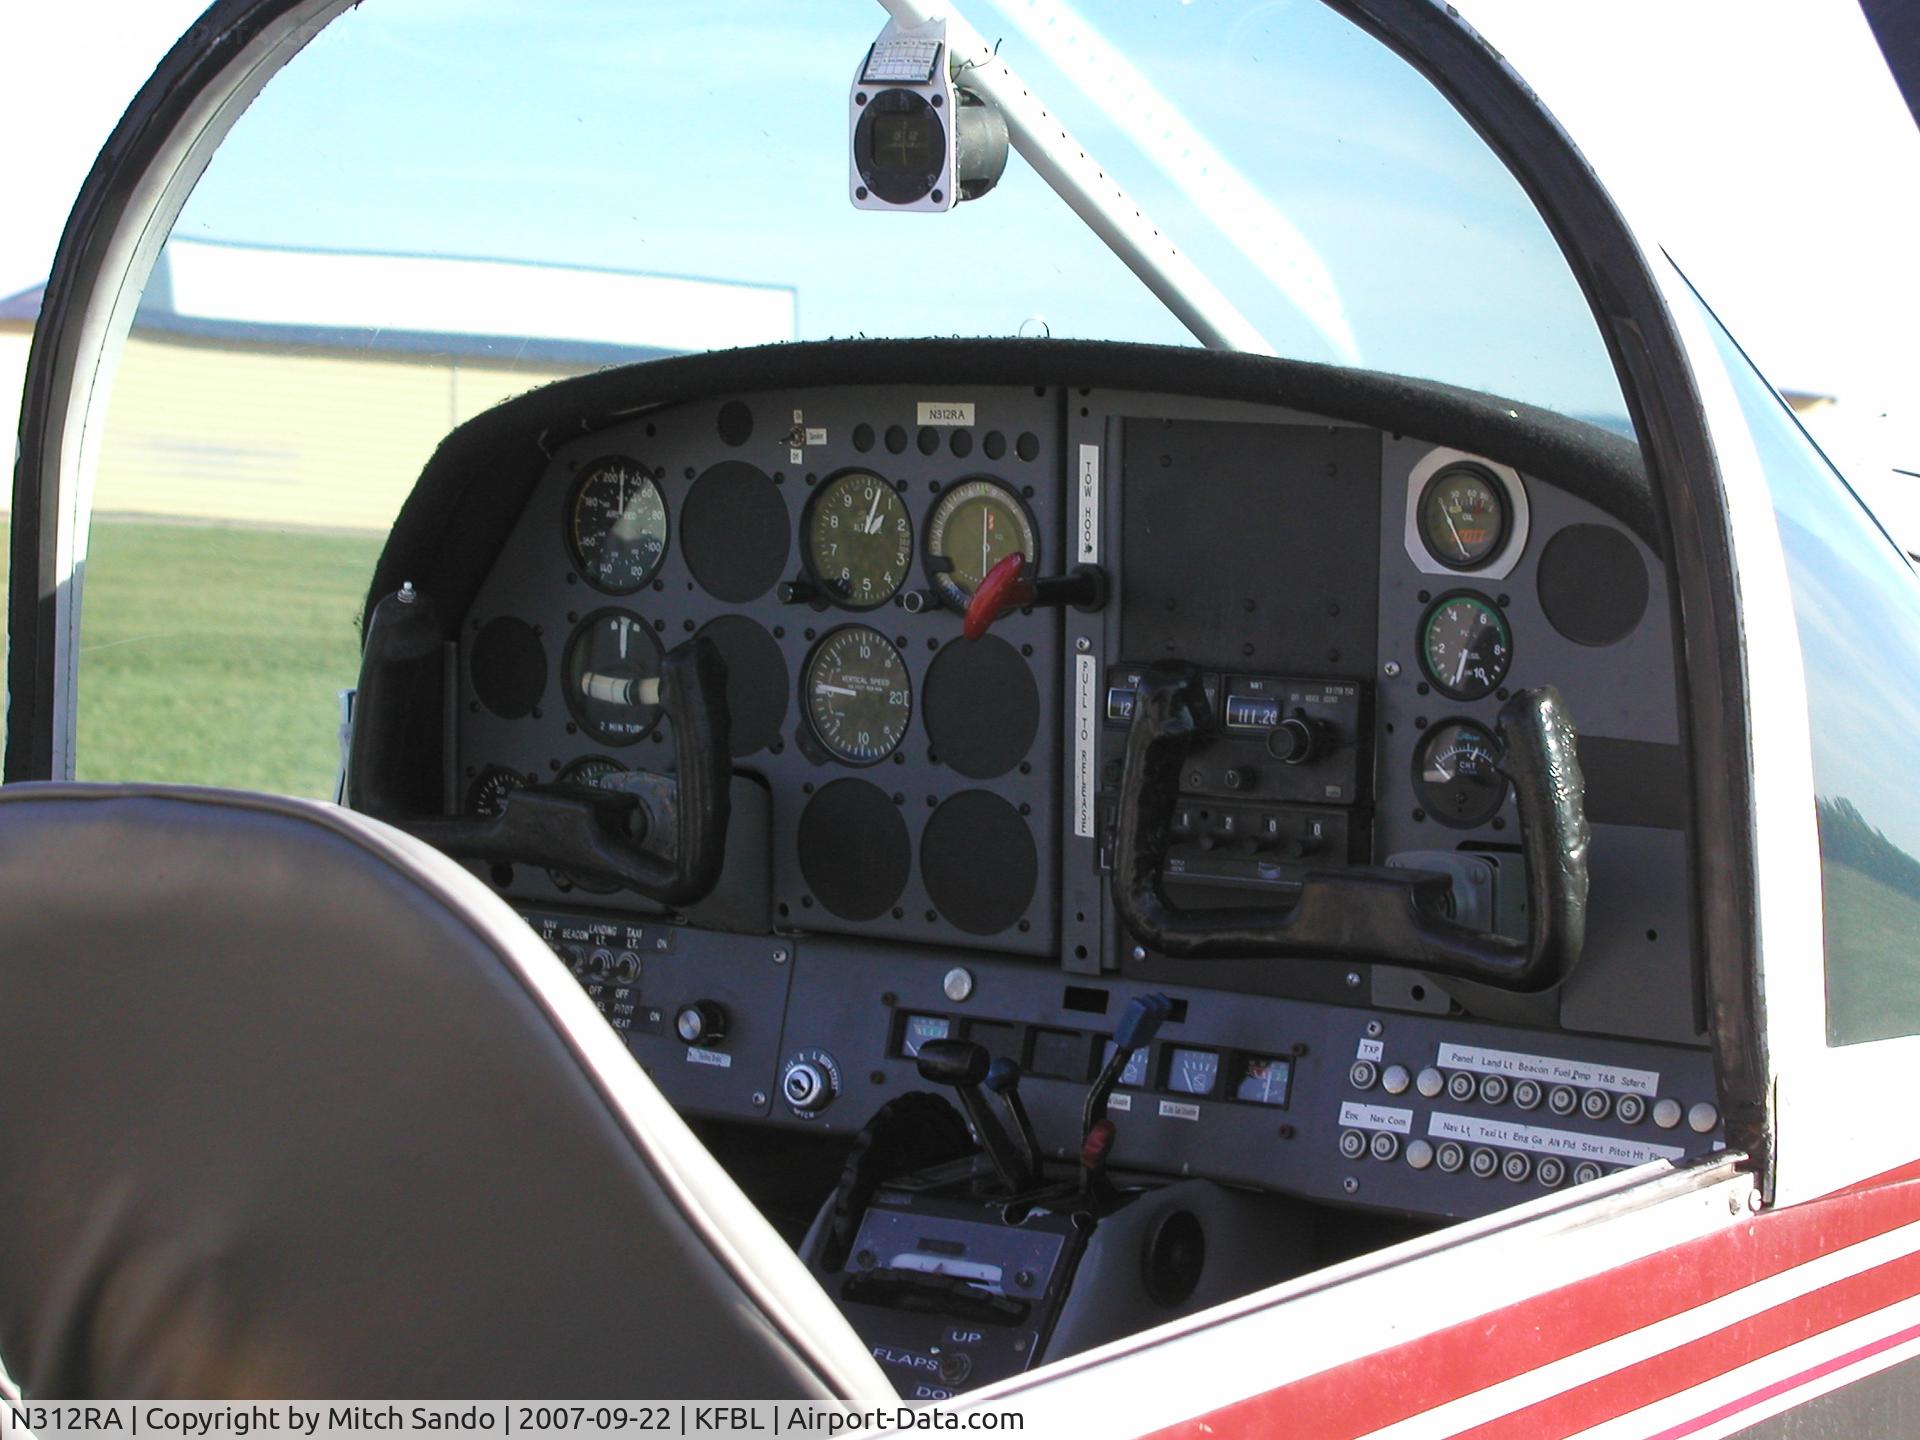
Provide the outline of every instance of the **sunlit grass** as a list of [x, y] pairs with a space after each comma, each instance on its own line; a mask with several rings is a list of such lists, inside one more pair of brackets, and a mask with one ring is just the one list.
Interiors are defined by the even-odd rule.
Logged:
[[330, 796], [338, 759], [338, 691], [353, 685], [358, 669], [358, 616], [383, 538], [379, 535], [308, 533], [95, 519], [84, 583], [76, 754], [80, 779], [153, 779], [258, 789], [316, 798]]

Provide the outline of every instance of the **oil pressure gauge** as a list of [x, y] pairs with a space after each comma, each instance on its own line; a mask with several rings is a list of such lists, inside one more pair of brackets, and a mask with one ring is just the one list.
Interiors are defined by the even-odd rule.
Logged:
[[1427, 484], [1420, 497], [1418, 511], [1420, 536], [1429, 554], [1448, 569], [1466, 571], [1480, 569], [1500, 553], [1509, 532], [1509, 508], [1503, 487], [1478, 465], [1454, 464], [1439, 471]]
[[1506, 616], [1495, 602], [1475, 592], [1463, 591], [1440, 597], [1423, 616], [1420, 633], [1420, 659], [1428, 680], [1440, 693], [1462, 702], [1479, 699], [1495, 691], [1505, 680], [1512, 661], [1512, 635]]
[[1468, 830], [1485, 824], [1498, 813], [1506, 797], [1507, 782], [1498, 765], [1499, 743], [1483, 726], [1467, 720], [1450, 720], [1429, 728], [1417, 749], [1414, 762], [1414, 788], [1423, 808], [1437, 821]]

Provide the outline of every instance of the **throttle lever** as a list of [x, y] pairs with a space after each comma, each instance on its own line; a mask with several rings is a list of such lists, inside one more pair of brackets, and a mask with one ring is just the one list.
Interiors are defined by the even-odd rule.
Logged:
[[1184, 761], [1195, 735], [1205, 727], [1206, 702], [1197, 673], [1187, 666], [1161, 665], [1149, 671], [1137, 690], [1118, 805], [1115, 901], [1124, 923], [1141, 942], [1171, 957], [1365, 960], [1469, 979], [1516, 992], [1542, 991], [1567, 978], [1583, 947], [1588, 883], [1588, 831], [1575, 728], [1558, 691], [1549, 686], [1517, 693], [1501, 710], [1498, 722], [1505, 772], [1516, 792], [1529, 894], [1528, 937], [1524, 942], [1466, 928], [1443, 913], [1450, 882], [1434, 872], [1363, 867], [1308, 872], [1292, 907], [1187, 910], [1166, 897], [1162, 879]]
[[930, 1083], [946, 1085], [957, 1090], [978, 1139], [1007, 1195], [1019, 1194], [1034, 1183], [1025, 1162], [980, 1089], [988, 1077], [992, 1065], [987, 1050], [976, 1042], [957, 1040], [931, 1040], [923, 1043], [916, 1058], [919, 1075]]

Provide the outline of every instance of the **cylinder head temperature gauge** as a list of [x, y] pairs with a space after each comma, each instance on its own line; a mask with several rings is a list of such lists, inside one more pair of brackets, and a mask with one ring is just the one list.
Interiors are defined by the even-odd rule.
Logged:
[[1420, 659], [1428, 680], [1440, 693], [1460, 701], [1478, 700], [1495, 691], [1505, 680], [1512, 662], [1512, 638], [1509, 623], [1497, 603], [1469, 590], [1441, 596], [1423, 616], [1420, 633]]
[[925, 548], [927, 572], [935, 589], [948, 606], [963, 610], [987, 573], [1009, 554], [1020, 553], [1031, 563], [1037, 563], [1037, 536], [1033, 522], [1023, 502], [1010, 489], [988, 478], [963, 480], [944, 493], [929, 516]]
[[1417, 797], [1428, 814], [1444, 824], [1465, 829], [1478, 828], [1495, 817], [1505, 800], [1508, 782], [1499, 767], [1500, 748], [1494, 736], [1481, 725], [1467, 720], [1448, 720], [1435, 725], [1426, 732], [1415, 752], [1413, 781]]

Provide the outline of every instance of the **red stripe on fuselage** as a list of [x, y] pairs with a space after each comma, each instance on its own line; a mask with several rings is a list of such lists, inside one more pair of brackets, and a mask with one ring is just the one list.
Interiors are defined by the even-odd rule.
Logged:
[[1920, 1292], [1920, 1254], [1909, 1255], [1827, 1285], [1711, 1333], [1625, 1367], [1581, 1386], [1461, 1433], [1473, 1440], [1533, 1440], [1537, 1437], [1572, 1433], [1687, 1390], [1729, 1371]]
[[[1283, 1426], [1293, 1437], [1353, 1437], [1368, 1433], [1723, 1296], [1817, 1257], [1920, 1219], [1920, 1179], [1846, 1191], [1758, 1217], [1424, 1336], [1341, 1364], [1156, 1432], [1163, 1436], [1264, 1436]], [[1568, 1243], [1588, 1243], [1606, 1228], [1602, 1223]]]

